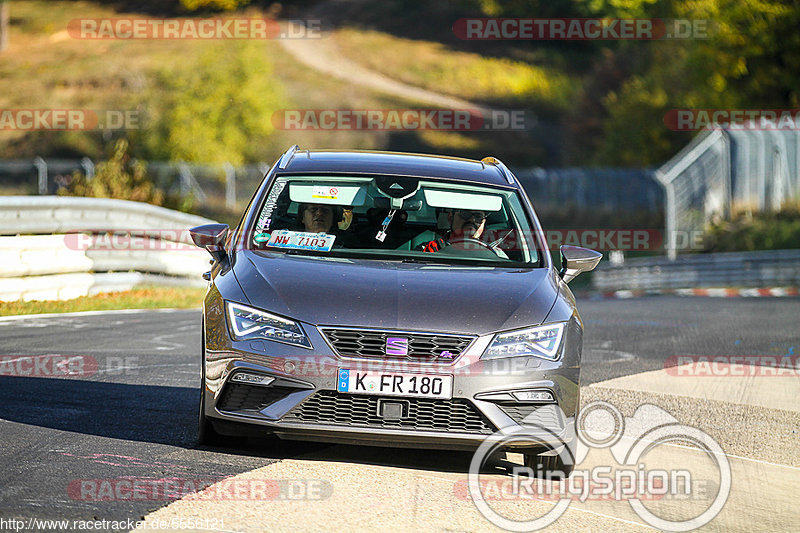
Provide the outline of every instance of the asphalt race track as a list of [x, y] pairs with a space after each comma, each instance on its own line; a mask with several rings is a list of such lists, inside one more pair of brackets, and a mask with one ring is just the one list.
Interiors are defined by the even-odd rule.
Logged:
[[[189, 512], [193, 504], [178, 508], [168, 496], [138, 499], [81, 492], [80, 480], [173, 479], [217, 480], [257, 470], [278, 478], [329, 479], [323, 490], [347, 496], [348, 505], [330, 497], [327, 511], [350, 516], [332, 529], [390, 530], [399, 525], [425, 530], [478, 531], [497, 529], [479, 517], [463, 523], [458, 505], [437, 507], [435, 518], [413, 502], [438, 500], [437, 482], [447, 491], [454, 479], [464, 477], [471, 454], [287, 442], [251, 439], [236, 449], [199, 448], [194, 444], [199, 383], [200, 311], [160, 311], [114, 312], [0, 320], [0, 356], [6, 365], [0, 375], [0, 519], [138, 520], [159, 509], [157, 516]], [[695, 425], [712, 435], [735, 461], [732, 502], [705, 530], [799, 530], [800, 524], [792, 499], [800, 489], [800, 433], [796, 383], [800, 381], [723, 381], [706, 387], [687, 379], [664, 390], [662, 374], [677, 355], [777, 355], [791, 357], [800, 352], [800, 300], [793, 298], [717, 299], [661, 296], [642, 299], [579, 301], [585, 327], [582, 403], [598, 399], [611, 401], [627, 414], [646, 401], [661, 405], [682, 423]], [[273, 502], [269, 511], [246, 517], [248, 510], [239, 511], [239, 522], [226, 513], [242, 502], [219, 505], [227, 530], [331, 530], [323, 502], [310, 502], [305, 510]], [[625, 530], [653, 529], [630, 513], [589, 505], [566, 514], [554, 526]], [[84, 377], [51, 377], [45, 364], [33, 375], [12, 375], [16, 359], [28, 356], [69, 356], [53, 359], [68, 363], [78, 356], [89, 369]], [[404, 482], [416, 486], [410, 509], [391, 512], [392, 493], [380, 492]], [[741, 494], [755, 479], [777, 483], [759, 505]], [[309, 512], [303, 525], [282, 522], [294, 512]], [[374, 511], [360, 513], [364, 498], [373, 500]], [[761, 504], [769, 518], [751, 522]], [[753, 401], [743, 391], [752, 389], [766, 391]], [[196, 508], [197, 516], [208, 516], [208, 509]], [[315, 523], [314, 508], [321, 512]]]

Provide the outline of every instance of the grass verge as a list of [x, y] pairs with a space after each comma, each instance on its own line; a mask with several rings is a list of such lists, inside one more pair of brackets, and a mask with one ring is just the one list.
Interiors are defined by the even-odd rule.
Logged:
[[28, 314], [57, 313], [127, 309], [188, 308], [196, 308], [201, 307], [205, 292], [205, 288], [163, 287], [144, 287], [128, 291], [105, 293], [61, 301], [0, 302], [0, 316], [8, 316]]
[[541, 110], [564, 109], [570, 104], [577, 83], [561, 72], [544, 65], [536, 65], [508, 58], [488, 57], [473, 53], [452, 50], [440, 43], [400, 38], [378, 31], [343, 28], [333, 33], [333, 38], [343, 54], [370, 69], [412, 85], [462, 98], [466, 100]]

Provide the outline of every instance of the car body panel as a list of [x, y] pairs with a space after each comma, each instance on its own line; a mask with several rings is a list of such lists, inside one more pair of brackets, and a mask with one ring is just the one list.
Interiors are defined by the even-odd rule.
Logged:
[[[558, 290], [547, 270], [542, 268], [520, 269], [411, 264], [394, 261], [327, 259], [245, 251], [239, 255], [235, 272], [250, 305], [311, 324], [474, 334], [481, 334], [541, 324], [555, 301]], [[320, 274], [322, 268], [326, 277], [326, 284], [307, 282]]]

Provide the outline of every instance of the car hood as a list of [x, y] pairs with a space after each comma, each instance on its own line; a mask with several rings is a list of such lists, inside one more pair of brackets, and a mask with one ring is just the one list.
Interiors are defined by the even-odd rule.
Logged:
[[558, 291], [554, 278], [546, 268], [530, 269], [431, 265], [390, 261], [362, 260], [267, 254], [244, 251], [239, 253], [233, 270], [250, 305], [311, 324], [475, 334], [481, 334], [541, 324], [554, 304]]

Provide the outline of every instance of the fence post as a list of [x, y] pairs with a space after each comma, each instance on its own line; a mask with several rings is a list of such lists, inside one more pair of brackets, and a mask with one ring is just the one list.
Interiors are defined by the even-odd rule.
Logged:
[[206, 195], [194, 177], [189, 167], [190, 166], [184, 162], [179, 163], [179, 171], [181, 186], [181, 192], [184, 197], [191, 193], [201, 202], [205, 202], [208, 197]]
[[91, 180], [94, 176], [95, 172], [95, 166], [93, 162], [87, 157], [81, 158], [81, 165], [84, 170], [85, 174], [87, 180]]
[[223, 166], [225, 171], [226, 185], [226, 207], [231, 210], [234, 210], [236, 205], [236, 172], [234, 167], [229, 162], [225, 162]]
[[48, 177], [48, 172], [47, 165], [43, 158], [37, 156], [33, 162], [34, 167], [36, 167], [38, 175], [38, 195], [47, 195]]
[[676, 242], [676, 209], [674, 184], [671, 182], [665, 185], [666, 207], [666, 228], [667, 256], [669, 260], [674, 261], [677, 255]]

